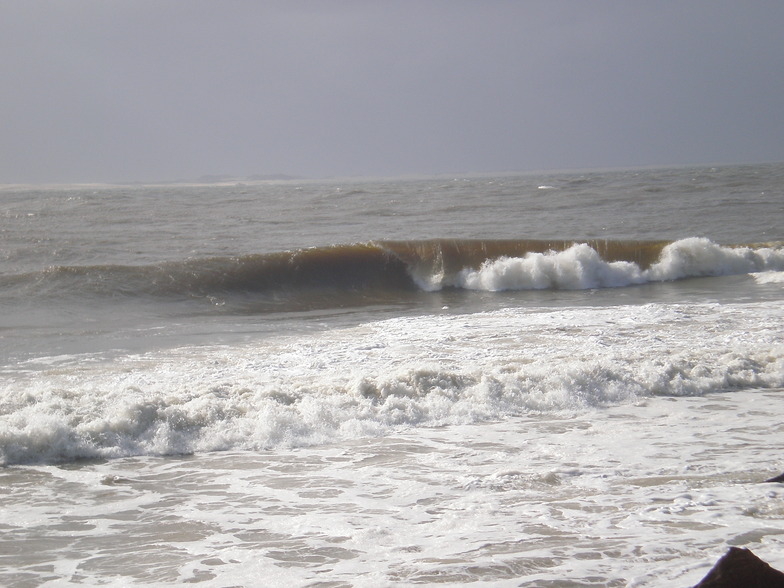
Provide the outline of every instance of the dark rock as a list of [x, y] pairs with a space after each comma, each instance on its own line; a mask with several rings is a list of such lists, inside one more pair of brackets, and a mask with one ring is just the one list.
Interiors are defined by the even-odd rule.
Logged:
[[784, 482], [784, 473], [782, 473], [782, 474], [773, 478], [764, 481], [767, 482]]
[[729, 551], [718, 561], [710, 571], [695, 588], [784, 588], [784, 574], [760, 559], [749, 550], [744, 548], [730, 547]]

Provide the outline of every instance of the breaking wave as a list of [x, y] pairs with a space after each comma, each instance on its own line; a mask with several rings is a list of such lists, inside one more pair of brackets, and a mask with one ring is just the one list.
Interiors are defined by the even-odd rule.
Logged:
[[0, 291], [19, 296], [127, 296], [204, 297], [237, 294], [292, 296], [316, 292], [369, 292], [433, 291], [449, 288], [493, 291], [535, 289], [581, 289], [614, 287], [695, 277], [784, 270], [784, 249], [781, 243], [724, 246], [703, 238], [690, 238], [673, 242], [655, 241], [609, 241], [459, 240], [381, 241], [233, 257], [196, 259], [141, 266], [109, 265], [79, 266], [56, 266], [34, 273], [0, 276]]
[[[781, 343], [781, 305], [734, 306], [694, 305], [689, 307], [652, 305], [534, 312], [516, 309], [470, 315], [444, 315], [395, 318], [303, 338], [286, 338], [244, 346], [185, 347], [143, 356], [127, 356], [113, 362], [54, 359], [50, 369], [23, 374], [8, 382], [0, 402], [0, 465], [142, 455], [165, 455], [226, 450], [258, 450], [312, 445], [390, 434], [401, 428], [487, 422], [529, 413], [576, 413], [621, 404], [633, 405], [651, 396], [699, 396], [722, 390], [784, 387], [784, 347]], [[705, 324], [710, 325], [712, 336], [705, 337]]]
[[668, 244], [663, 247], [656, 261], [646, 268], [632, 261], [608, 261], [587, 243], [576, 244], [563, 251], [549, 251], [542, 253], [528, 253], [521, 257], [505, 257], [487, 261], [478, 269], [464, 269], [456, 278], [455, 285], [469, 289], [490, 291], [536, 289], [585, 289], [617, 287], [653, 282], [669, 281], [693, 277], [732, 275], [769, 271], [780, 271], [784, 266], [784, 252], [781, 248], [744, 246], [732, 247], [721, 246], [703, 238], [690, 238]]

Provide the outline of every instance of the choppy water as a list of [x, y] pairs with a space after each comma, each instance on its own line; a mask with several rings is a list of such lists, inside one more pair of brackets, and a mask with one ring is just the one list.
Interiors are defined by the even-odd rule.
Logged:
[[503, 586], [662, 586], [695, 584], [730, 544], [746, 546], [778, 568], [784, 568], [782, 487], [760, 482], [784, 470], [782, 413], [784, 382], [784, 165], [389, 180], [293, 181], [221, 186], [9, 187], [0, 190], [0, 438], [2, 525], [0, 582], [8, 586], [139, 584], [378, 586], [481, 583]]

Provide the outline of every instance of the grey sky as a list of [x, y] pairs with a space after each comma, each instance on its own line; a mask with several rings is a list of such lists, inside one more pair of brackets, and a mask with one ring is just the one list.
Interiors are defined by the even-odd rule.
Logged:
[[753, 0], [482, 1], [450, 0], [276, 1], [241, 0], [0, 0], [0, 182], [148, 181], [191, 178], [206, 174], [384, 175], [784, 160], [784, 2]]

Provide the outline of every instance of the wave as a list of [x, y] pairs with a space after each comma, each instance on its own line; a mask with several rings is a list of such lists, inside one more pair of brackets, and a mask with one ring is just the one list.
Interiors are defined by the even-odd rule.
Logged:
[[769, 271], [781, 271], [784, 267], [784, 250], [780, 247], [722, 246], [703, 238], [690, 238], [671, 243], [662, 247], [655, 262], [645, 268], [638, 263], [627, 261], [609, 261], [586, 243], [576, 244], [563, 251], [548, 251], [544, 253], [529, 253], [522, 257], [513, 258], [505, 257], [483, 263], [479, 270], [467, 269], [460, 272], [454, 281], [456, 286], [469, 289], [490, 291], [536, 289], [588, 289], [626, 286], [654, 282], [670, 281], [694, 277], [733, 275]]
[[781, 342], [781, 304], [752, 305], [649, 305], [612, 308], [563, 309], [537, 313], [516, 309], [464, 315], [400, 317], [311, 336], [284, 338], [239, 346], [192, 346], [140, 356], [125, 356], [114, 362], [86, 361], [84, 357], [54, 358], [49, 369], [26, 373], [9, 380], [0, 399], [0, 465], [142, 455], [165, 455], [224, 450], [258, 450], [321, 444], [393, 433], [400, 428], [479, 423], [535, 413], [573, 414], [619, 404], [633, 405], [654, 396], [701, 396], [718, 391], [784, 388], [784, 346]]
[[320, 292], [368, 292], [433, 291], [451, 288], [492, 291], [536, 289], [587, 289], [624, 286], [702, 276], [712, 276], [784, 270], [784, 247], [779, 243], [724, 246], [703, 238], [689, 238], [673, 242], [661, 241], [467, 240], [378, 241], [361, 244], [339, 245], [265, 254], [197, 259], [143, 266], [123, 265], [57, 266], [38, 272], [0, 277], [0, 292], [11, 292], [17, 296], [131, 296], [204, 297], [237, 294], [275, 295]]
[[403, 263], [375, 244], [354, 244], [241, 256], [193, 259], [141, 266], [125, 265], [57, 266], [39, 272], [0, 277], [0, 287], [38, 295], [203, 297], [213, 295], [292, 292], [311, 290], [415, 289]]

